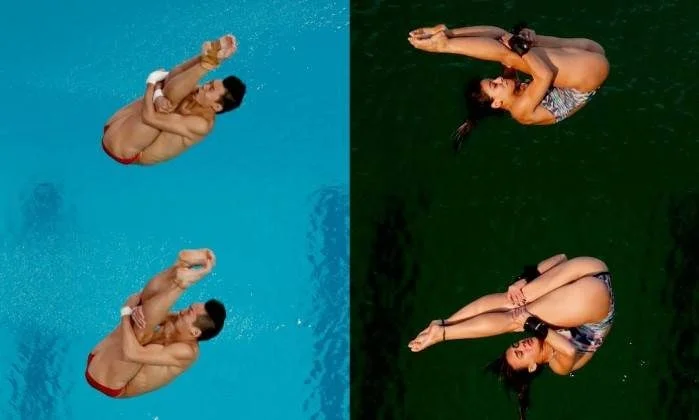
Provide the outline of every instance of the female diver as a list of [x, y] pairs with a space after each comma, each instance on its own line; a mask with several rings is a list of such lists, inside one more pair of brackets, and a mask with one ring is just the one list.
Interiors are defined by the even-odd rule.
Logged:
[[580, 257], [569, 260], [563, 255], [557, 255], [541, 262], [536, 266], [528, 266], [507, 292], [488, 295], [471, 302], [447, 319], [434, 321], [413, 340], [408, 345], [413, 352], [418, 352], [443, 341], [486, 337], [512, 332], [529, 331], [534, 337], [520, 340], [511, 345], [498, 359], [489, 365], [489, 369], [500, 376], [508, 388], [518, 394], [521, 419], [525, 414], [529, 400], [529, 389], [532, 379], [539, 374], [546, 364], [555, 374], [566, 375], [585, 366], [603, 343], [613, 323], [615, 309], [610, 274], [605, 263], [593, 257]]

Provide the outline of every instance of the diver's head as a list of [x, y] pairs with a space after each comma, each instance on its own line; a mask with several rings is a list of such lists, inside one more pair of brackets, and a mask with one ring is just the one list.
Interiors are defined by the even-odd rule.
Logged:
[[197, 90], [195, 94], [195, 98], [197, 102], [206, 107], [210, 107], [218, 114], [224, 113], [238, 108], [241, 104], [246, 91], [246, 86], [240, 79], [234, 76], [229, 76], [224, 79], [217, 79], [206, 83]]
[[512, 79], [500, 76], [494, 79], [482, 79], [479, 84], [479, 89], [473, 92], [474, 99], [485, 104], [487, 104], [494, 109], [508, 108], [513, 101], [516, 89], [516, 82]]
[[[505, 93], [512, 87], [511, 94], [514, 94], [515, 85], [514, 80], [500, 77], [495, 80], [475, 78], [468, 81], [465, 89], [466, 103], [468, 114], [466, 121], [457, 129], [455, 137], [457, 151], [476, 125], [486, 117], [507, 115], [501, 104], [510, 102], [501, 102], [506, 99]], [[494, 99], [497, 98], [498, 102]]]
[[502, 382], [507, 390], [516, 394], [518, 399], [520, 419], [526, 419], [526, 411], [529, 406], [530, 401], [529, 396], [531, 384], [534, 378], [538, 376], [543, 371], [542, 366], [539, 362], [542, 351], [542, 346], [540, 340], [533, 338], [517, 341], [510, 347], [497, 359], [487, 366], [487, 370], [495, 374]]
[[529, 372], [533, 372], [538, 368], [538, 364], [540, 360], [542, 351], [542, 345], [540, 340], [534, 337], [530, 337], [518, 341], [514, 343], [505, 351], [504, 356], [507, 363], [514, 370], [526, 370]]
[[216, 300], [212, 299], [204, 303], [195, 303], [186, 309], [178, 313], [175, 323], [175, 328], [179, 336], [186, 340], [206, 341], [218, 335], [222, 329], [226, 316], [226, 310], [222, 303]]

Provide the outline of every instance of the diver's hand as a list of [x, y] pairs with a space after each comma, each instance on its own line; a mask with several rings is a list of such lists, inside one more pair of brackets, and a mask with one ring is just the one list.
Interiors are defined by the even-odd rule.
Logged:
[[526, 299], [523, 294], [522, 289], [528, 282], [524, 279], [518, 280], [508, 287], [507, 293], [507, 299], [513, 306], [517, 307], [522, 306], [526, 304]]
[[536, 35], [535, 31], [529, 28], [524, 28], [519, 34], [523, 39], [532, 45], [534, 45], [535, 39], [536, 39]]
[[158, 96], [154, 101], [154, 107], [157, 112], [164, 113], [171, 113], [175, 108], [171, 101], [167, 97], [163, 96]]
[[146, 323], [145, 316], [143, 312], [143, 308], [142, 305], [140, 305], [133, 308], [133, 311], [131, 315], [131, 319], [136, 327], [138, 328], [136, 329], [142, 329], [146, 327]]

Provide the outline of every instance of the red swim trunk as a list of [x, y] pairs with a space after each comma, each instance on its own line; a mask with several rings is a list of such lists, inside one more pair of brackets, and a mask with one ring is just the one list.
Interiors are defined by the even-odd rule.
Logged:
[[88, 383], [95, 389], [110, 397], [115, 398], [121, 396], [124, 392], [126, 388], [115, 389], [109, 388], [100, 384], [90, 375], [88, 371], [90, 363], [94, 356], [94, 354], [90, 353], [87, 360], [87, 366], [85, 372], [85, 376]]
[[[130, 158], [121, 158], [115, 155], [107, 149], [103, 139], [102, 141], [102, 147], [106, 154], [119, 163], [126, 165], [132, 164], [138, 161], [140, 157], [140, 153]], [[109, 125], [105, 125], [103, 129], [103, 137], [109, 127]]]

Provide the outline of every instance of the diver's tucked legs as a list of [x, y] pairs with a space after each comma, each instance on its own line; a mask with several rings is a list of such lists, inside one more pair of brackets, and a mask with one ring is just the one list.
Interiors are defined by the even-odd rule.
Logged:
[[580, 279], [588, 275], [606, 271], [607, 267], [602, 262], [597, 259], [588, 257], [577, 257], [558, 264], [542, 274], [533, 281], [529, 283], [522, 288], [522, 292], [527, 302], [531, 303], [560, 287]]
[[499, 311], [506, 311], [515, 307], [508, 301], [506, 293], [495, 293], [478, 298], [465, 306], [449, 317], [444, 320], [446, 324], [453, 324], [473, 317], [483, 313]]
[[457, 339], [478, 338], [487, 337], [516, 331], [518, 326], [509, 310], [508, 312], [498, 312], [484, 313], [463, 321], [446, 327], [446, 332], [445, 336], [447, 340]]
[[159, 273], [151, 279], [141, 293], [141, 305], [156, 295], [167, 289], [169, 285], [174, 277], [177, 266], [173, 265]]
[[[184, 291], [187, 286], [201, 279], [210, 272], [214, 265], [213, 255], [210, 250], [189, 250], [180, 252], [177, 262], [171, 267], [160, 273], [149, 282], [142, 294], [142, 308], [146, 323], [144, 330], [150, 331], [165, 320], [171, 308]], [[202, 268], [191, 268], [194, 266], [202, 266]]]
[[605, 50], [600, 44], [592, 40], [583, 38], [563, 38], [540, 35], [537, 34], [535, 40], [535, 47], [552, 48], [574, 48], [605, 55]]
[[610, 302], [609, 292], [606, 285], [600, 280], [594, 277], [587, 276], [552, 291], [533, 302], [526, 305], [527, 310], [549, 324], [565, 328], [576, 327], [588, 323], [601, 321], [608, 314]]
[[167, 268], [152, 278], [141, 292], [141, 302], [143, 303], [162, 291], [166, 290], [176, 276], [176, 271], [178, 267], [186, 267], [205, 263], [205, 259], [202, 259], [202, 252], [210, 251], [206, 249], [200, 250], [183, 250], [179, 252], [177, 261], [172, 266]]
[[226, 59], [234, 53], [237, 47], [237, 40], [231, 35], [225, 35], [217, 40], [210, 42], [204, 43], [202, 54], [194, 58], [183, 64], [167, 78], [163, 88], [163, 93], [170, 101], [174, 105], [178, 104], [196, 89], [199, 82], [211, 69], [203, 66], [204, 61], [203, 56], [215, 57], [208, 60], [213, 61], [217, 63]]
[[171, 70], [169, 72], [163, 83], [165, 87], [173, 78], [182, 73], [199, 64], [201, 59], [201, 55], [196, 55], [198, 56], [193, 57], [186, 61], [178, 65]]
[[109, 123], [109, 127], [104, 134], [103, 141], [108, 147], [111, 152], [116, 154], [121, 158], [129, 158], [137, 154], [154, 142], [161, 132], [160, 130], [144, 123], [141, 115], [143, 107], [142, 101], [138, 101], [129, 105], [130, 106], [119, 111], [122, 114], [119, 119], [114, 119]]
[[566, 328], [575, 327], [591, 322], [598, 322], [608, 314], [610, 300], [607, 287], [603, 282], [594, 277], [585, 277], [557, 289], [543, 296], [534, 302], [522, 308], [513, 309], [506, 312], [496, 312], [484, 313], [460, 322], [443, 326], [431, 324], [416, 337], [409, 345], [412, 351], [418, 351], [444, 340], [470, 339], [487, 337], [511, 332], [522, 331], [519, 313], [523, 310], [537, 316], [545, 322], [558, 327]]
[[[494, 293], [479, 298], [466, 305], [448, 318], [444, 320], [447, 323], [452, 323], [471, 318], [482, 313], [498, 311], [506, 311], [515, 307], [509, 300], [506, 293]], [[544, 273], [568, 260], [564, 254], [559, 254], [540, 262], [537, 267], [540, 273]]]
[[420, 351], [437, 343], [447, 340], [470, 339], [488, 337], [516, 331], [521, 328], [511, 310], [507, 312], [494, 312], [481, 314], [469, 319], [453, 324], [446, 326], [431, 325], [427, 328], [418, 334], [419, 335], [408, 344], [409, 348], [414, 352]]
[[519, 56], [496, 39], [485, 37], [462, 37], [448, 38], [442, 31], [430, 37], [422, 39], [414, 38], [409, 38], [409, 42], [416, 48], [430, 52], [457, 54], [487, 61], [498, 62], [506, 66], [515, 68], [520, 71], [527, 72], [529, 66], [522, 67], [524, 62]]
[[199, 82], [209, 71], [200, 65], [200, 56], [195, 59], [197, 65], [193, 65], [185, 69], [181, 72], [169, 78], [165, 81], [163, 88], [163, 93], [170, 101], [175, 106], [196, 89]]

